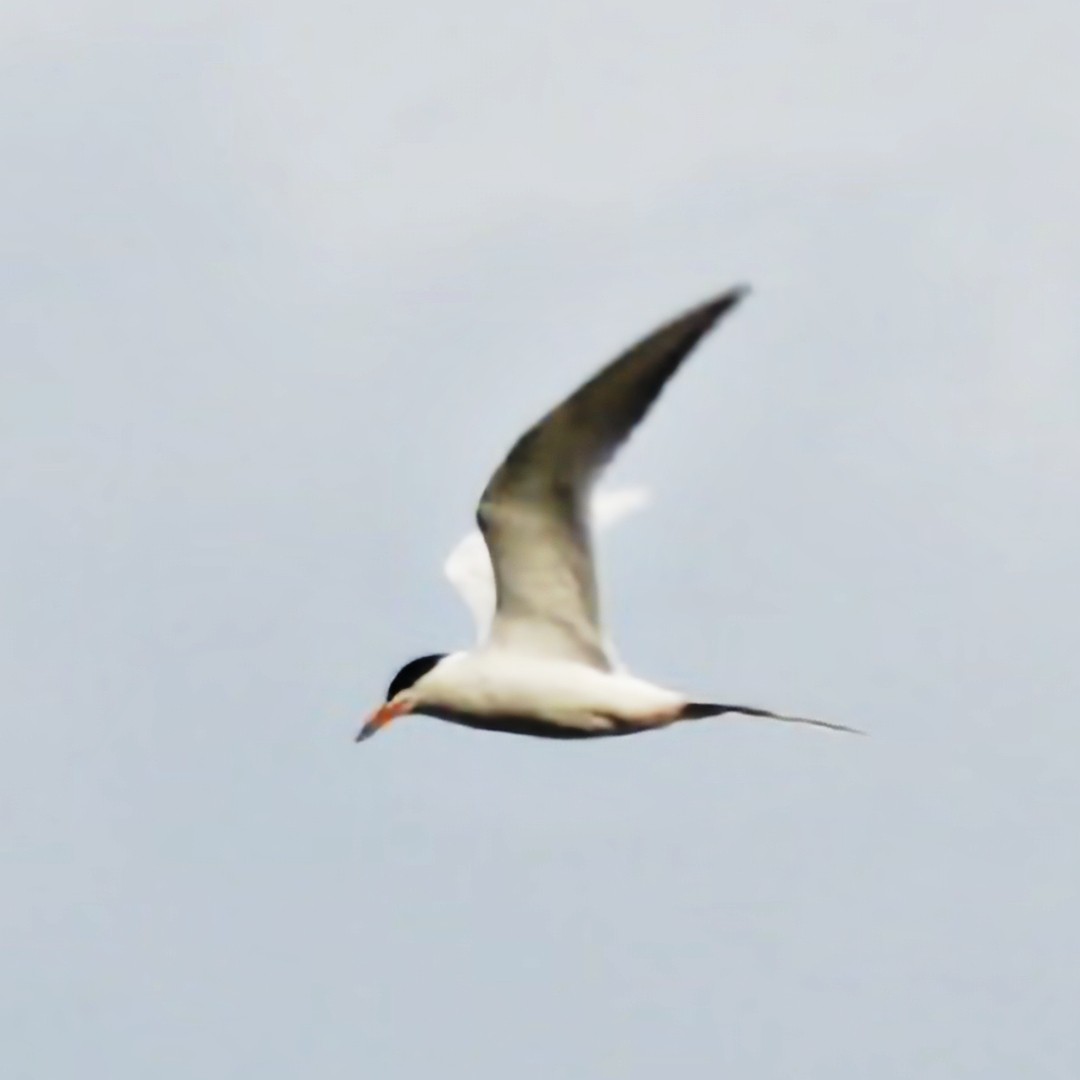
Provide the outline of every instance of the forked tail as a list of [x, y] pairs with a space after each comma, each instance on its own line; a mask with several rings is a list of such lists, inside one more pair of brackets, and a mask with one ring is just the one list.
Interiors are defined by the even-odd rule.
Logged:
[[753, 717], [814, 726], [836, 731], [862, 735], [866, 733], [859, 729], [845, 725], [816, 719], [779, 714], [768, 710], [747, 706], [695, 702], [684, 705], [679, 718], [683, 720], [708, 718], [728, 713], [734, 713]]

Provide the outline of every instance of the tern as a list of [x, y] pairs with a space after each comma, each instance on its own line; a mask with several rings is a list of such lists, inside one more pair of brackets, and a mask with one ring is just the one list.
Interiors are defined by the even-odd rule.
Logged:
[[365, 740], [405, 714], [421, 714], [476, 729], [558, 739], [578, 739], [625, 735], [729, 713], [849, 731], [844, 725], [747, 706], [700, 701], [632, 675], [621, 665], [602, 629], [591, 529], [617, 520], [645, 501], [642, 492], [593, 492], [599, 476], [693, 349], [749, 292], [738, 286], [666, 323], [613, 360], [520, 437], [489, 480], [475, 513], [479, 530], [464, 538], [446, 562], [446, 573], [471, 608], [480, 635], [476, 646], [470, 650], [424, 655], [405, 664], [392, 679], [385, 700], [361, 729], [356, 741]]

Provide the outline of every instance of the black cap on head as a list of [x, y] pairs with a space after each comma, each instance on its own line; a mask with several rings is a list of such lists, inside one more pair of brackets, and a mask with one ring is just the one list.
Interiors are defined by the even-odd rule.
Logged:
[[390, 684], [387, 694], [387, 701], [392, 700], [397, 694], [413, 685], [436, 666], [447, 654], [431, 654], [413, 660], [402, 667], [394, 677]]

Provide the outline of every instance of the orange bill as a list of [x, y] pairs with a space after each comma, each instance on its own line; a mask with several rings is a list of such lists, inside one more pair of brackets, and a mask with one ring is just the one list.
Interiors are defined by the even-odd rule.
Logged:
[[397, 717], [407, 713], [411, 710], [407, 704], [401, 703], [387, 702], [374, 712], [358, 734], [355, 741], [359, 742], [371, 737]]

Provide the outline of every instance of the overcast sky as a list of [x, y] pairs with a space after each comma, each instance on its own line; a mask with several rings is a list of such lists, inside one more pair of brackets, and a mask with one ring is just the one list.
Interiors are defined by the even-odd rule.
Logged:
[[[1073, 1080], [1080, 1072], [1080, 731], [1080, 213], [1080, 10], [1074, 0], [720, 3], [704, 0], [229, 3], [7, 0], [0, 15], [0, 500], [0, 866], [0, 1063], [13, 1080], [258, 1077], [262, 1080], [499, 1080], [705, 1078], [876, 1080]], [[653, 507], [604, 538], [605, 605], [621, 654], [639, 673], [694, 693], [857, 723], [868, 740], [731, 719], [587, 746], [488, 735], [414, 718], [358, 748], [349, 740], [405, 659], [468, 643], [471, 622], [440, 574], [490, 470], [521, 429], [622, 346], [688, 305], [742, 280], [755, 294], [692, 358], [610, 478], [654, 488]]]

